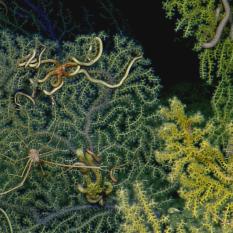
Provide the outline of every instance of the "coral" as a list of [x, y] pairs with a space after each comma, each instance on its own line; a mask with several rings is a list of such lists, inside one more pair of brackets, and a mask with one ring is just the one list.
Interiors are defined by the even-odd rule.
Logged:
[[[232, 20], [230, 12], [230, 6], [228, 0], [219, 1], [218, 6], [214, 0], [207, 1], [199, 0], [168, 0], [164, 2], [164, 9], [166, 10], [168, 18], [176, 17], [177, 15], [176, 30], [180, 30], [183, 29], [184, 33], [184, 37], [193, 37], [196, 39], [194, 48], [199, 52], [200, 68], [200, 72], [201, 78], [205, 79], [209, 83], [211, 83], [215, 77], [222, 77], [228, 75], [232, 72], [232, 53], [233, 49], [232, 44]], [[218, 29], [216, 33], [215, 32], [219, 21], [220, 21]], [[225, 25], [228, 21], [230, 24]], [[213, 43], [213, 47], [209, 45]], [[179, 14], [175, 14], [176, 11]]]
[[222, 14], [222, 13], [216, 18], [216, 9], [217, 7], [214, 0], [205, 1], [201, 0], [164, 0], [163, 6], [165, 10], [168, 18], [177, 17], [176, 27], [176, 31], [183, 30], [183, 34], [186, 38], [191, 36], [195, 37], [196, 41], [195, 49], [199, 49], [202, 48], [202, 45], [213, 38], [217, 27], [218, 21]]
[[[120, 227], [121, 232], [135, 232], [139, 233], [143, 232], [150, 233], [157, 233], [161, 232], [166, 233], [184, 233], [189, 232], [193, 233], [202, 232], [213, 232], [212, 226], [207, 224], [206, 225], [204, 221], [200, 222], [194, 220], [188, 210], [183, 208], [179, 209], [173, 207], [169, 207], [166, 212], [161, 212], [160, 205], [161, 202], [157, 198], [165, 193], [156, 191], [156, 198], [152, 198], [148, 191], [142, 183], [141, 181], [135, 181], [133, 187], [133, 191], [132, 195], [124, 189], [122, 189], [117, 192], [118, 200], [118, 204], [117, 208], [119, 212], [123, 215], [123, 222]], [[224, 232], [230, 232], [229, 230]]]
[[152, 203], [145, 193], [142, 184], [136, 181], [134, 185], [134, 191], [136, 202], [131, 205], [129, 204], [127, 192], [123, 189], [118, 191], [119, 206], [118, 207], [119, 211], [124, 215], [125, 222], [121, 225], [122, 232], [134, 233], [135, 232], [141, 233], [156, 232], [158, 233], [163, 232], [170, 232], [163, 228], [165, 227], [169, 220], [167, 217], [158, 218], [160, 217], [156, 215], [156, 207], [155, 203]]
[[[68, 38], [71, 39], [76, 35], [74, 33], [78, 30], [78, 26], [76, 25], [71, 17], [71, 13], [66, 9], [64, 9], [63, 5], [60, 1], [55, 4], [51, 0], [47, 1], [29, 0], [24, 0], [20, 1], [16, 0], [13, 0], [9, 2], [1, 1], [0, 4], [2, 8], [6, 9], [6, 11], [0, 11], [0, 25], [2, 29], [9, 29], [13, 32], [18, 33], [25, 36], [30, 36], [30, 32], [39, 33], [39, 34], [55, 41], [57, 41], [58, 45], [60, 46], [63, 40]], [[55, 10], [59, 14], [54, 14]]]
[[[195, 44], [195, 48], [198, 52], [200, 63], [200, 77], [215, 88], [211, 102], [212, 112], [209, 116], [211, 123], [214, 126], [212, 131], [209, 135], [209, 139], [211, 143], [222, 148], [225, 148], [227, 144], [229, 136], [228, 131], [228, 125], [232, 123], [232, 112], [233, 102], [232, 87], [233, 61], [232, 24], [232, 4], [228, 1], [212, 1], [194, 0], [190, 1], [182, 0], [169, 0], [164, 2], [164, 7], [167, 12], [167, 14], [170, 18], [177, 16], [177, 21], [178, 29], [183, 28], [185, 32], [184, 36], [188, 35], [188, 36], [196, 38]], [[209, 41], [214, 46], [204, 46]], [[178, 11], [178, 16], [174, 13]], [[188, 30], [190, 33], [186, 34]]]
[[156, 158], [160, 163], [167, 162], [174, 165], [168, 179], [172, 182], [178, 179], [182, 173], [184, 168], [186, 164], [190, 162], [194, 159], [194, 155], [192, 151], [194, 145], [198, 145], [200, 141], [210, 130], [208, 127], [205, 129], [194, 127], [192, 126], [196, 124], [200, 124], [204, 120], [202, 115], [199, 113], [195, 114], [190, 117], [185, 115], [184, 108], [180, 101], [176, 98], [170, 100], [170, 109], [165, 107], [160, 109], [159, 113], [165, 122], [162, 127], [157, 134], [165, 141], [164, 147], [164, 151], [156, 153]]
[[228, 142], [229, 136], [230, 138], [229, 126], [232, 122], [233, 112], [232, 113], [233, 105], [233, 87], [231, 78], [222, 78], [222, 79], [219, 83], [213, 95], [212, 100], [213, 117], [211, 119], [212, 124], [214, 125], [213, 130], [210, 134], [209, 136], [209, 140], [214, 144], [219, 146], [223, 148], [225, 148]]
[[232, 229], [232, 216], [233, 212], [232, 203], [233, 199], [232, 190], [232, 183], [233, 179], [232, 168], [232, 161], [231, 157], [226, 157], [218, 148], [213, 146], [208, 142], [207, 137], [212, 127], [208, 124], [204, 127], [196, 127], [203, 120], [200, 114], [195, 114], [188, 117], [184, 111], [184, 107], [178, 99], [174, 98], [170, 102], [169, 108], [162, 108], [160, 111], [161, 116], [168, 122], [164, 123], [159, 132], [160, 137], [164, 140], [164, 150], [156, 153], [156, 158], [160, 163], [169, 165], [171, 169], [168, 179], [172, 182], [179, 180], [180, 185], [179, 192], [180, 196], [184, 199], [186, 208], [191, 211], [194, 218], [204, 218], [205, 223], [213, 228], [221, 226], [221, 232], [230, 232], [229, 229]]
[[[49, 65], [45, 64], [38, 69], [31, 69], [17, 66], [23, 62], [21, 59], [28, 55], [36, 48], [39, 55], [44, 44], [48, 48], [43, 53], [43, 59], [53, 58], [64, 63], [71, 57], [77, 57], [80, 61], [87, 62], [95, 57], [99, 46], [92, 45], [93, 51], [88, 51], [95, 37], [99, 37], [106, 46], [100, 59], [94, 64], [87, 68], [90, 76], [110, 84], [118, 83], [124, 75], [128, 68], [128, 64], [139, 54], [143, 54], [142, 49], [133, 41], [121, 36], [109, 38], [103, 33], [78, 36], [74, 42], [65, 42], [62, 46], [62, 58], [57, 55], [57, 46], [56, 42], [45, 40], [38, 36], [30, 37], [19, 36], [4, 30], [0, 30], [0, 71], [2, 75], [0, 82], [0, 154], [0, 188], [1, 192], [17, 185], [23, 179], [18, 176], [23, 172], [27, 161], [22, 160], [32, 148], [44, 156], [38, 158], [42, 163], [35, 163], [22, 186], [1, 197], [0, 207], [5, 209], [11, 220], [14, 232], [67, 232], [113, 232], [117, 231], [120, 219], [115, 207], [115, 191], [123, 186], [128, 186], [137, 177], [142, 176], [152, 160], [152, 155], [157, 142], [153, 131], [158, 119], [155, 111], [158, 105], [157, 97], [160, 87], [158, 79], [153, 73], [148, 60], [143, 58], [135, 62], [122, 85], [114, 89], [109, 88], [97, 83], [92, 83], [81, 74], [66, 80], [62, 88], [51, 96], [44, 95], [43, 90], [49, 90], [50, 83], [46, 82], [38, 85], [37, 80], [43, 79], [48, 72]], [[78, 148], [88, 149], [101, 158], [101, 175], [95, 169], [88, 173], [88, 180], [84, 178], [83, 170], [74, 168], [74, 164], [82, 162], [76, 152]], [[78, 190], [77, 186], [89, 189], [91, 184], [97, 184], [98, 192], [94, 199], [105, 199], [102, 207], [95, 204], [89, 205], [87, 199], [93, 199]], [[32, 97], [35, 103], [21, 94], [14, 95], [19, 92]], [[110, 174], [111, 170], [117, 182], [113, 182]], [[52, 165], [66, 163], [69, 167]], [[153, 171], [159, 169], [151, 165]], [[148, 156], [144, 156], [145, 151]]]

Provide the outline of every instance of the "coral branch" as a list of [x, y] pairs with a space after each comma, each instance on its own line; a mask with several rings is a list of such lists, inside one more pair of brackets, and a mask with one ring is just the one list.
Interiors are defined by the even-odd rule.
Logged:
[[225, 15], [224, 17], [217, 28], [214, 38], [209, 42], [203, 44], [202, 47], [205, 48], [213, 48], [219, 41], [221, 37], [223, 30], [227, 23], [230, 19], [231, 14], [230, 7], [228, 0], [222, 0], [222, 2], [224, 6], [225, 11]]

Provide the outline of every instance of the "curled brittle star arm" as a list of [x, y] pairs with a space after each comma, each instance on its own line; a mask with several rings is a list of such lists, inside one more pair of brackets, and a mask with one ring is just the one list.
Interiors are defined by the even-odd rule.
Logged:
[[54, 59], [48, 59], [42, 60], [42, 56], [46, 49], [46, 46], [42, 45], [43, 48], [39, 54], [38, 58], [36, 58], [37, 50], [38, 49], [33, 49], [32, 53], [31, 53], [27, 55], [21, 59], [19, 59], [23, 61], [22, 62], [18, 62], [18, 66], [21, 67], [28, 67], [37, 69], [39, 68], [41, 64], [47, 63], [51, 63], [56, 64], [58, 63], [58, 61]]
[[116, 183], [119, 181], [115, 178], [114, 173], [115, 171], [127, 165], [125, 164], [121, 164], [123, 165], [117, 165], [112, 168], [111, 169], [109, 173], [110, 177], [110, 179], [114, 182], [112, 183]]
[[52, 82], [50, 82], [52, 86], [52, 87], [56, 88], [61, 85], [63, 78], [64, 77], [59, 76], [55, 76], [55, 78], [50, 81]]
[[79, 69], [81, 70], [77, 73], [83, 73], [89, 81], [95, 83], [100, 84], [109, 88], [113, 88], [111, 89], [117, 88], [121, 86], [128, 76], [130, 70], [135, 61], [136, 61], [142, 58], [142, 56], [137, 56], [139, 57], [136, 57], [132, 60], [128, 66], [126, 71], [125, 74], [121, 80], [118, 84], [109, 84], [102, 80], [98, 80], [91, 77], [88, 72], [84, 69]]
[[59, 86], [58, 86], [53, 89], [51, 89], [53, 90], [49, 92], [45, 90], [43, 90], [44, 94], [50, 96], [53, 94], [63, 86], [64, 82], [64, 80], [62, 79]]
[[70, 73], [69, 74], [67, 77], [71, 77], [74, 76], [79, 73], [80, 67], [81, 69], [80, 65], [77, 65], [76, 69], [74, 71]]
[[36, 49], [34, 49], [31, 56], [27, 62], [25, 63], [25, 67], [28, 67], [31, 63], [36, 61], [35, 57], [36, 55]]
[[41, 60], [41, 64], [51, 63], [55, 65], [58, 65], [59, 63], [57, 60], [53, 59], [44, 59], [46, 60]]
[[90, 203], [94, 204], [99, 202], [99, 200], [100, 202], [103, 197], [102, 195], [97, 195], [96, 198], [92, 198], [91, 196], [87, 194], [86, 197], [87, 201]]
[[230, 6], [228, 0], [222, 0], [223, 5], [225, 10], [225, 15], [221, 22], [219, 24], [216, 31], [214, 38], [209, 42], [203, 44], [202, 47], [205, 48], [213, 48], [219, 41], [222, 34], [223, 30], [230, 18], [231, 12]]
[[53, 70], [51, 71], [42, 79], [38, 79], [37, 82], [39, 83], [43, 83], [48, 80], [48, 79], [54, 75], [56, 75], [56, 72], [57, 71]]
[[103, 45], [102, 41], [99, 37], [95, 37], [95, 40], [98, 42], [99, 46], [99, 50], [97, 55], [94, 59], [89, 62], [83, 62], [79, 60], [74, 57], [70, 58], [78, 65], [83, 66], [90, 66], [97, 62], [102, 55], [103, 49]]
[[2, 213], [6, 219], [8, 223], [10, 231], [10, 233], [13, 233], [13, 230], [11, 222], [6, 212], [1, 208], [0, 207], [0, 212], [2, 212]]
[[35, 105], [35, 100], [29, 95], [28, 95], [25, 93], [19, 91], [19, 92], [16, 93], [14, 97], [14, 101], [16, 105], [20, 106], [22, 105], [18, 103], [18, 99], [19, 95], [25, 96], [27, 98]]
[[29, 64], [36, 61], [35, 57], [36, 55], [36, 49], [34, 49], [32, 53], [31, 55], [31, 53], [22, 58], [21, 60], [25, 60], [23, 62], [19, 62], [18, 65], [20, 67], [25, 67], [25, 68], [29, 66]]
[[[28, 60], [31, 56], [31, 54], [29, 54], [24, 57], [20, 59], [20, 61], [18, 61], [17, 66], [20, 67], [26, 66], [24, 65], [28, 62], [24, 61], [24, 60]], [[22, 59], [23, 61], [21, 62]]]
[[33, 61], [32, 60], [29, 64], [30, 67], [38, 69], [36, 68], [40, 68], [39, 67], [41, 64], [41, 60], [42, 56], [46, 49], [46, 48], [43, 44], [43, 48], [40, 54], [39, 53], [38, 62], [35, 62], [38, 60]]

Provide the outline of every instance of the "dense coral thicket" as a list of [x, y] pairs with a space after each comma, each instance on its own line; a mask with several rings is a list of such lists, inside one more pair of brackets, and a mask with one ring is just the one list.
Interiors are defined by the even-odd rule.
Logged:
[[[178, 208], [174, 207], [175, 202], [165, 211], [160, 209], [161, 203], [159, 200], [159, 196], [164, 195], [166, 191], [164, 189], [162, 192], [158, 190], [154, 191], [154, 198], [150, 195], [147, 188], [143, 185], [141, 181], [136, 181], [133, 186], [131, 191], [123, 189], [119, 190], [117, 194], [118, 198], [118, 209], [123, 216], [124, 220], [121, 225], [121, 232], [129, 232], [146, 233], [150, 232], [157, 233], [182, 233], [189, 232], [193, 233], [204, 232], [213, 232], [213, 227], [209, 224], [204, 221], [196, 220], [198, 219], [193, 218], [191, 213], [186, 209], [181, 208], [181, 204]], [[225, 232], [231, 232], [229, 228], [224, 228]]]
[[[164, 140], [164, 149], [156, 154], [156, 159], [163, 164], [168, 164], [171, 168], [168, 179], [172, 182], [177, 179], [180, 184], [179, 194], [185, 201], [185, 207], [192, 212], [193, 217], [202, 219], [208, 230], [207, 232], [232, 232], [232, 217], [233, 207], [232, 183], [233, 179], [232, 168], [232, 160], [231, 156], [225, 156], [218, 148], [211, 145], [207, 139], [207, 134], [211, 131], [213, 126], [207, 124], [204, 128], [199, 126], [203, 117], [199, 114], [188, 116], [185, 114], [184, 107], [178, 99], [174, 98], [170, 102], [169, 108], [161, 108], [160, 114], [168, 123], [164, 123], [159, 132], [160, 137]], [[228, 151], [231, 152], [229, 147]]]
[[[191, 37], [195, 38], [195, 42], [194, 46], [195, 50], [199, 52], [200, 66], [200, 74], [201, 78], [206, 79], [208, 83], [211, 83], [215, 77], [221, 78], [232, 73], [232, 57], [233, 53], [232, 40], [232, 15], [229, 13], [232, 7], [228, 1], [229, 0], [217, 1], [211, 0], [207, 1], [203, 0], [166, 0], [163, 4], [165, 10], [168, 18], [176, 18], [176, 31], [183, 30], [183, 37]], [[210, 42], [215, 41], [212, 45], [207, 48], [205, 45]]]
[[[58, 91], [51, 96], [45, 95], [44, 90], [50, 89], [55, 79], [38, 85], [37, 81], [44, 78], [55, 65], [49, 64], [42, 64], [37, 70], [29, 66], [20, 66], [22, 59], [33, 53], [36, 49], [38, 55], [44, 47], [46, 48], [41, 59], [55, 59], [62, 63], [67, 62], [72, 56], [84, 62], [88, 62], [95, 57], [99, 49], [94, 39], [98, 36], [103, 41], [104, 51], [99, 60], [93, 65], [86, 68], [89, 74], [94, 78], [114, 84], [119, 82], [124, 75], [129, 64], [135, 56], [143, 55], [142, 49], [134, 42], [126, 38], [118, 36], [111, 38], [102, 33], [98, 35], [79, 35], [74, 42], [67, 42], [63, 44], [62, 53], [56, 54], [56, 42], [47, 41], [37, 36], [26, 38], [1, 30], [0, 35], [0, 98], [0, 196], [1, 200], [0, 205], [8, 214], [15, 232], [67, 232], [102, 232], [117, 232], [119, 217], [115, 210], [115, 191], [123, 185], [127, 186], [131, 182], [145, 170], [146, 164], [150, 164], [156, 143], [155, 136], [153, 132], [157, 119], [155, 113], [159, 88], [158, 78], [154, 76], [148, 60], [142, 58], [133, 64], [126, 79], [120, 87], [112, 89], [91, 82], [82, 74], [65, 79], [64, 84]], [[99, 164], [101, 176], [93, 170], [89, 179], [84, 175], [85, 171], [71, 166], [81, 161], [76, 152], [78, 148], [83, 149], [88, 148], [100, 158]], [[92, 191], [104, 190], [102, 205], [89, 203], [78, 185], [85, 187], [96, 187]], [[6, 194], [3, 193], [20, 184], [22, 171], [30, 171], [23, 185]], [[29, 157], [31, 149], [39, 153], [39, 162], [33, 157]], [[105, 185], [111, 181], [113, 190], [108, 196]], [[34, 158], [31, 169], [24, 170], [29, 158]], [[6, 232], [7, 225], [1, 226], [0, 231]], [[68, 168], [62, 167], [61, 164], [70, 166]], [[101, 182], [96, 183], [97, 175]], [[142, 156], [146, 153], [147, 157]]]
[[128, 195], [127, 191], [122, 189], [118, 191], [119, 207], [119, 211], [124, 215], [125, 221], [121, 226], [122, 232], [134, 233], [135, 232], [141, 233], [154, 232], [169, 232], [166, 230], [164, 231], [164, 227], [169, 221], [168, 217], [160, 218], [159, 213], [156, 209], [158, 203], [152, 202], [147, 196], [144, 190], [145, 189], [142, 184], [137, 181], [133, 186], [134, 194], [135, 198], [130, 198], [134, 200], [134, 203], [130, 204]]

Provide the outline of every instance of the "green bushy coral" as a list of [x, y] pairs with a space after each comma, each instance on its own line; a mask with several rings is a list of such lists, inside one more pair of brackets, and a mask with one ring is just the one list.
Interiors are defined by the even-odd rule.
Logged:
[[230, 6], [227, 0], [219, 1], [217, 2], [213, 0], [206, 1], [204, 0], [168, 0], [164, 2], [164, 8], [169, 18], [176, 17], [177, 19], [176, 26], [176, 30], [184, 30], [184, 37], [195, 37], [195, 49], [199, 51], [200, 67], [200, 73], [201, 77], [211, 83], [214, 77], [223, 77], [232, 72], [232, 51], [233, 51], [231, 34], [232, 22], [231, 15], [226, 23], [223, 28], [221, 35], [217, 41], [215, 45], [207, 49], [203, 49], [205, 44], [212, 40], [217, 33], [217, 29], [223, 19], [226, 15], [225, 4]]
[[168, 18], [177, 17], [176, 27], [176, 31], [183, 30], [184, 37], [191, 37], [191, 36], [195, 37], [197, 43], [196, 45], [196, 49], [201, 49], [202, 44], [212, 39], [213, 35], [214, 36], [218, 21], [218, 19], [216, 16], [216, 11], [217, 6], [214, 0], [164, 0], [163, 5], [165, 10]]
[[[177, 30], [182, 29], [184, 30], [184, 36], [194, 37], [196, 39], [194, 47], [198, 52], [200, 63], [200, 77], [216, 87], [211, 103], [212, 105], [213, 113], [211, 117], [211, 122], [215, 125], [213, 132], [209, 135], [211, 142], [224, 148], [226, 146], [229, 136], [227, 127], [232, 121], [232, 110], [233, 105], [232, 84], [232, 76], [233, 72], [232, 67], [233, 54], [232, 31], [232, 3], [227, 0], [216, 1], [194, 0], [189, 1], [185, 0], [168, 0], [164, 2], [164, 8], [167, 12], [168, 17], [177, 17]], [[218, 33], [220, 35], [212, 47], [205, 48], [204, 44], [213, 40]], [[179, 14], [175, 14], [176, 11]]]
[[[109, 89], [105, 87], [91, 82], [81, 74], [65, 80], [63, 87], [51, 97], [44, 94], [42, 90], [50, 88], [50, 82], [38, 86], [36, 81], [45, 77], [52, 65], [43, 65], [38, 70], [17, 66], [19, 60], [32, 52], [34, 48], [40, 49], [41, 43], [47, 48], [43, 55], [43, 59], [55, 59], [65, 63], [72, 55], [83, 61], [94, 58], [98, 49], [92, 39], [97, 36], [103, 40], [104, 46], [104, 52], [97, 63], [87, 68], [90, 75], [94, 78], [104, 80], [109, 83], [116, 83], [120, 81], [129, 63], [135, 56], [142, 55], [142, 49], [132, 41], [126, 38], [118, 36], [109, 39], [105, 34], [78, 36], [74, 43], [68, 42], [63, 44], [62, 54], [56, 55], [56, 42], [46, 41], [38, 37], [26, 38], [22, 36], [17, 36], [6, 31], [0, 31], [0, 71], [2, 75], [0, 82], [1, 95], [0, 106], [0, 123], [1, 127], [0, 138], [0, 166], [1, 170], [0, 181], [1, 192], [10, 189], [20, 183], [22, 178], [18, 177], [22, 172], [28, 160], [23, 158], [27, 157], [30, 149], [36, 149], [41, 154], [41, 158], [52, 163], [71, 165], [79, 161], [75, 151], [79, 148], [89, 148], [101, 158], [100, 167], [102, 166], [101, 175], [106, 182], [111, 182], [109, 171], [114, 167], [114, 175], [118, 181], [113, 187], [113, 193], [107, 196], [103, 207], [89, 204], [83, 194], [78, 191], [77, 184], [87, 185], [80, 171], [74, 168], [67, 169], [47, 163], [33, 164], [25, 183], [17, 189], [1, 197], [0, 206], [6, 210], [11, 220], [15, 232], [64, 232], [68, 231], [83, 232], [114, 232], [118, 225], [119, 217], [115, 211], [115, 190], [122, 185], [129, 185], [151, 159], [151, 156], [143, 157], [144, 153], [152, 155], [156, 142], [153, 131], [157, 118], [155, 112], [158, 103], [157, 98], [160, 85], [152, 70], [149, 66], [150, 62], [144, 58], [137, 61], [132, 67], [127, 78], [121, 87], [114, 89]], [[18, 96], [16, 106], [14, 97], [16, 92], [22, 92], [30, 96], [35, 92], [35, 105], [23, 95]], [[92, 50], [88, 49], [92, 46]]]

